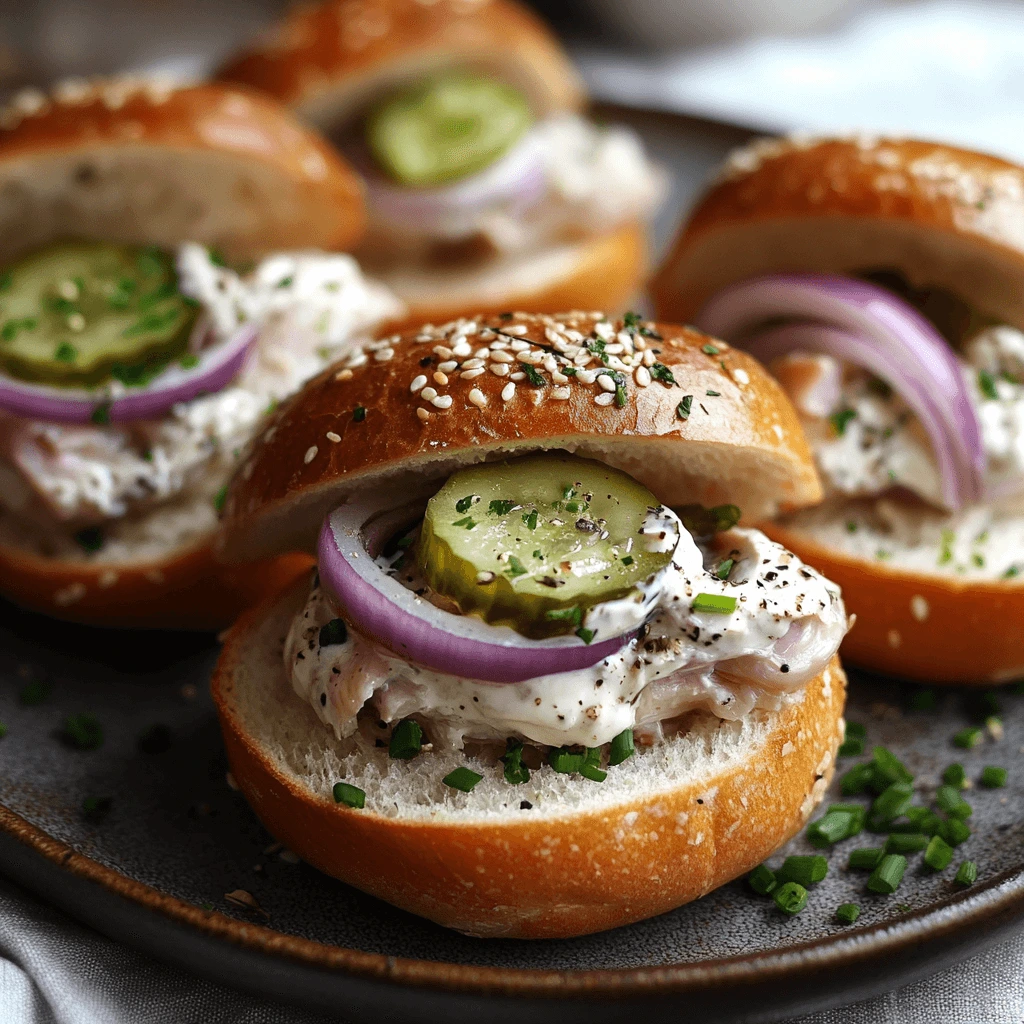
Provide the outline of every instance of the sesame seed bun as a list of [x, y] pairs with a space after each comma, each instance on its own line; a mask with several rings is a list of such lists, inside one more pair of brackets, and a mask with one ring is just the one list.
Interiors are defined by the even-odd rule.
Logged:
[[683, 321], [694, 318], [704, 302], [728, 283], [763, 273], [806, 271], [845, 274], [894, 269], [914, 287], [945, 289], [997, 321], [1024, 328], [1024, 237], [1018, 227], [1024, 208], [1024, 169], [998, 158], [931, 142], [867, 138], [811, 140], [767, 139], [734, 153], [693, 211], [651, 286], [659, 317]]
[[[561, 384], [543, 360], [566, 369], [573, 361], [558, 354], [558, 347], [592, 335], [601, 313], [550, 316], [518, 313], [460, 320], [441, 328], [409, 331], [379, 342], [352, 361], [361, 365], [336, 365], [310, 382], [274, 414], [268, 429], [252, 442], [228, 491], [221, 540], [226, 558], [252, 558], [303, 548], [311, 551], [323, 516], [357, 491], [384, 486], [399, 494], [473, 463], [555, 448], [594, 458], [630, 473], [668, 505], [735, 503], [749, 520], [819, 501], [820, 486], [800, 424], [781, 388], [752, 357], [691, 329], [665, 324], [646, 324], [636, 339], [657, 366], [639, 369], [620, 364], [622, 391], [585, 378], [603, 366], [594, 358]], [[511, 380], [528, 358], [538, 360], [534, 379]], [[523, 353], [510, 350], [518, 342], [529, 346]], [[470, 354], [487, 348], [486, 359]]]
[[[397, 906], [473, 936], [521, 938], [566, 938], [632, 923], [689, 902], [753, 868], [799, 830], [826, 793], [841, 736], [845, 678], [838, 659], [776, 711], [754, 711], [735, 723], [702, 713], [691, 716], [684, 731], [610, 768], [603, 784], [541, 768], [517, 787], [504, 781], [498, 763], [435, 750], [408, 761], [391, 759], [360, 734], [339, 742], [289, 686], [283, 667], [283, 638], [309, 590], [305, 578], [276, 599], [246, 613], [228, 634], [211, 684], [233, 777], [268, 831], [313, 866]], [[459, 793], [441, 784], [442, 777], [462, 764], [485, 776], [470, 794]], [[334, 783], [343, 780], [366, 791], [366, 807], [357, 811], [336, 803], [330, 794]]]
[[558, 110], [581, 108], [585, 97], [580, 79], [554, 36], [537, 16], [520, 4], [505, 0], [330, 0], [297, 6], [246, 50], [232, 58], [217, 74], [219, 80], [253, 86], [276, 97], [323, 130], [333, 130], [359, 114], [369, 103], [408, 82], [451, 67], [483, 70], [516, 86], [525, 94], [540, 117]]
[[33, 90], [20, 93], [0, 116], [0, 262], [59, 239], [68, 237], [171, 247], [189, 240], [218, 248], [230, 259], [247, 261], [278, 249], [349, 249], [360, 239], [366, 223], [361, 180], [335, 151], [280, 104], [252, 91], [215, 84], [176, 88], [151, 80], [112, 79], [64, 83], [48, 95]]

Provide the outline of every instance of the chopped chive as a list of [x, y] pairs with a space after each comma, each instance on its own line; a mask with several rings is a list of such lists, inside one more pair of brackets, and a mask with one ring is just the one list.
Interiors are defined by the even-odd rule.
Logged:
[[871, 812], [872, 826], [882, 826], [880, 830], [885, 830], [884, 825], [903, 814], [910, 805], [913, 797], [913, 788], [909, 782], [897, 782], [892, 784], [876, 797], [871, 806]]
[[924, 862], [932, 871], [943, 871], [950, 863], [953, 856], [953, 849], [940, 835], [935, 835], [930, 840], [925, 850]]
[[954, 847], [960, 845], [970, 837], [971, 833], [969, 826], [961, 819], [957, 818], [951, 818], [941, 823], [938, 833], [945, 842]]
[[337, 782], [333, 787], [332, 791], [333, 797], [336, 803], [340, 803], [352, 808], [364, 809], [366, 793], [360, 788], [344, 782]]
[[847, 865], [849, 869], [873, 871], [879, 864], [885, 852], [882, 848], [859, 848], [850, 852]]
[[836, 910], [834, 916], [838, 922], [849, 925], [855, 923], [859, 916], [860, 912], [859, 904], [854, 903], [847, 903], [839, 905]]
[[863, 805], [850, 803], [829, 804], [826, 813], [849, 813], [852, 818], [846, 838], [851, 838], [863, 831], [866, 819], [867, 810]]
[[24, 706], [37, 706], [46, 701], [50, 693], [50, 689], [48, 685], [38, 680], [33, 680], [25, 685], [19, 692], [19, 703]]
[[734, 559], [729, 558], [722, 561], [714, 572], [717, 578], [723, 581], [727, 580], [735, 563]]
[[79, 354], [76, 347], [65, 341], [61, 341], [58, 345], [54, 354], [54, 358], [58, 361], [66, 363], [71, 363], [75, 362]]
[[[908, 820], [905, 831], [912, 832], [919, 832], [931, 836], [937, 833], [941, 825], [942, 821], [936, 813], [925, 807], [911, 806], [903, 814]], [[893, 831], [897, 831], [897, 824], [894, 823], [891, 827]]]
[[937, 792], [935, 799], [937, 806], [952, 818], [966, 819], [972, 815], [973, 811], [970, 804], [962, 797], [960, 790], [952, 786], [942, 785]]
[[582, 614], [579, 606], [573, 606], [569, 608], [557, 609], [551, 609], [545, 612], [545, 619], [552, 621], [566, 621], [575, 626], [579, 626], [582, 619]]
[[874, 777], [874, 766], [870, 763], [864, 763], [854, 766], [840, 777], [840, 790], [844, 796], [859, 795], [868, 792]]
[[547, 382], [545, 378], [538, 372], [534, 366], [528, 363], [520, 363], [520, 368], [525, 374], [530, 384], [536, 387], [541, 387], [545, 386]]
[[867, 886], [870, 891], [887, 895], [893, 893], [899, 886], [903, 878], [907, 865], [906, 857], [899, 854], [885, 854], [868, 879]]
[[924, 851], [929, 844], [929, 837], [922, 833], [895, 833], [889, 835], [884, 848], [886, 854], [894, 853], [905, 854]]
[[617, 408], [624, 408], [627, 403], [627, 393], [624, 385], [620, 383], [616, 385], [615, 396], [615, 404]]
[[213, 505], [216, 512], [220, 513], [223, 511], [228, 491], [228, 486], [226, 484], [217, 491], [213, 498]]
[[581, 626], [575, 630], [575, 635], [582, 640], [588, 645], [591, 643], [596, 633], [596, 631]]
[[2, 739], [6, 736], [8, 731], [8, 727], [2, 722], [0, 722], [0, 739]]
[[652, 378], [668, 385], [676, 385], [677, 383], [671, 370], [660, 362], [656, 362], [649, 367], [650, 374]]
[[703, 345], [701, 350], [705, 354], [713, 356], [718, 355], [721, 351], [714, 345], [710, 343]]
[[516, 556], [512, 555], [509, 558], [509, 567], [503, 573], [512, 577], [517, 577], [526, 574], [528, 570]]
[[536, 529], [538, 520], [538, 511], [535, 509], [530, 512], [523, 515], [522, 520], [528, 529], [532, 531]]
[[983, 369], [978, 371], [978, 383], [979, 389], [985, 398], [991, 400], [996, 400], [999, 396], [994, 375], [988, 371]]
[[642, 317], [639, 313], [632, 311], [626, 311], [623, 315], [623, 324], [625, 329], [630, 332], [634, 331], [641, 325]]
[[780, 883], [795, 882], [805, 888], [820, 882], [827, 876], [828, 866], [826, 857], [818, 855], [809, 856], [789, 856], [775, 874]]
[[834, 431], [837, 436], [843, 436], [848, 423], [857, 416], [856, 410], [846, 408], [831, 415], [829, 418]]
[[964, 729], [955, 734], [953, 741], [955, 746], [965, 749], [972, 749], [982, 742], [983, 736], [982, 728], [972, 726]]
[[357, 406], [353, 412], [353, 422], [363, 422], [366, 417], [366, 408], [362, 406]]
[[678, 404], [676, 408], [677, 417], [682, 420], [686, 420], [690, 417], [693, 395], [685, 395]]
[[913, 776], [902, 762], [890, 751], [886, 747], [876, 746], [873, 751], [873, 760], [876, 772], [889, 783], [902, 782], [909, 783], [913, 781]]
[[846, 722], [844, 733], [844, 738], [858, 738], [864, 740], [866, 737], [866, 728], [863, 724], [855, 722]]
[[199, 356], [193, 353], [184, 353], [178, 360], [180, 366], [185, 369], [189, 369], [193, 368], [199, 364]]
[[452, 523], [453, 526], [463, 528], [470, 530], [474, 529], [479, 524], [470, 516], [466, 516]]
[[954, 881], [961, 886], [968, 887], [972, 885], [976, 882], [978, 873], [977, 866], [975, 862], [968, 860], [961, 863], [956, 873]]
[[837, 752], [839, 757], [849, 757], [862, 755], [864, 751], [864, 745], [862, 739], [855, 737], [845, 739], [839, 747]]
[[108, 400], [97, 404], [93, 409], [90, 415], [90, 421], [96, 425], [108, 425], [110, 421], [110, 412], [111, 404]]
[[94, 715], [87, 713], [82, 713], [66, 717], [62, 727], [61, 736], [66, 744], [81, 750], [91, 750], [100, 747], [103, 743], [104, 738], [102, 726]]
[[761, 864], [752, 871], [747, 877], [747, 883], [753, 891], [760, 895], [770, 895], [778, 885], [775, 874], [765, 864]]
[[521, 742], [510, 738], [507, 742], [505, 754], [500, 758], [504, 766], [503, 773], [505, 780], [511, 784], [515, 785], [527, 783], [530, 778], [530, 772], [528, 767], [522, 763], [523, 746]]
[[507, 515], [515, 508], [517, 503], [513, 500], [491, 500], [488, 506], [488, 513], [496, 515]]
[[630, 555], [625, 555], [621, 560], [623, 565], [627, 566], [633, 564], [634, 558]]
[[986, 788], [1000, 788], [1005, 787], [1008, 773], [1006, 769], [998, 766], [985, 766], [980, 777], [980, 784]]
[[479, 500], [479, 495], [469, 495], [457, 501], [455, 507], [457, 512], [462, 513], [467, 513], [474, 502]]
[[698, 593], [694, 598], [691, 604], [691, 610], [698, 613], [729, 614], [733, 613], [737, 605], [737, 598], [729, 595], [720, 595], [705, 593]]
[[464, 766], [459, 766], [444, 777], [441, 782], [446, 786], [466, 793], [470, 793], [481, 780], [483, 776]]
[[549, 763], [555, 772], [562, 774], [577, 774], [584, 763], [586, 754], [572, 751], [567, 747], [552, 748], [549, 754]]
[[584, 761], [580, 768], [580, 773], [583, 777], [595, 782], [603, 782], [607, 777], [607, 772], [600, 768], [600, 748], [587, 748]]
[[923, 712], [930, 712], [935, 710], [937, 706], [937, 697], [935, 691], [929, 688], [916, 688], [911, 694], [908, 701], [908, 706], [910, 710]]
[[711, 397], [720, 397], [721, 393], [717, 391], [713, 390], [706, 390], [706, 396]]
[[340, 618], [334, 618], [320, 628], [318, 636], [318, 643], [321, 648], [346, 643], [348, 638], [346, 623]]
[[793, 916], [801, 912], [806, 906], [808, 899], [808, 890], [796, 882], [788, 882], [777, 887], [771, 894], [776, 906], [784, 913], [789, 916]]
[[408, 760], [413, 758], [420, 752], [423, 740], [421, 726], [414, 719], [403, 719], [393, 729], [389, 744], [389, 758], [398, 759]]
[[615, 766], [621, 764], [635, 753], [633, 729], [627, 729], [614, 737], [610, 744], [609, 755], [609, 766]]
[[854, 815], [847, 811], [830, 811], [821, 818], [810, 825], [806, 833], [808, 841], [815, 847], [822, 848], [832, 845], [848, 837], [850, 830], [854, 823]]
[[962, 789], [966, 788], [966, 773], [962, 764], [958, 763], [952, 763], [944, 770], [942, 778], [944, 783], [957, 789]]

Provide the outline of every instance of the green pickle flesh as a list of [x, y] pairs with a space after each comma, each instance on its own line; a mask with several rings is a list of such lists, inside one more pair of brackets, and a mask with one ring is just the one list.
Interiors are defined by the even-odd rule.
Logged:
[[370, 115], [367, 124], [367, 143], [378, 165], [397, 183], [414, 187], [431, 187], [446, 184], [482, 170], [510, 150], [534, 121], [528, 102], [520, 92], [502, 82], [482, 76], [458, 73], [435, 78], [398, 94], [385, 102]]
[[594, 461], [563, 454], [531, 456], [505, 462], [483, 464], [455, 473], [428, 504], [418, 544], [418, 566], [432, 589], [457, 603], [464, 614], [474, 614], [493, 624], [509, 626], [524, 636], [538, 639], [575, 632], [591, 606], [637, 593], [638, 585], [671, 562], [672, 552], [649, 552], [640, 533], [649, 509], [660, 506], [653, 494], [626, 474]]
[[13, 377], [56, 386], [94, 386], [114, 378], [129, 386], [140, 386], [173, 359], [184, 355], [197, 312], [196, 304], [179, 293], [173, 258], [163, 251], [152, 248], [92, 242], [59, 242], [35, 251], [0, 271], [0, 370]]

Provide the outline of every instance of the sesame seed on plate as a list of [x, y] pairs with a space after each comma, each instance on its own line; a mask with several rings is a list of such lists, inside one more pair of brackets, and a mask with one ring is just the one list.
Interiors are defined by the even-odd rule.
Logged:
[[425, 375], [421, 374], [414, 378], [410, 385], [410, 390], [413, 394], [418, 391], [426, 385], [428, 379]]
[[606, 391], [602, 391], [595, 396], [594, 403], [600, 406], [609, 406], [614, 400], [614, 394]]
[[422, 407], [417, 407], [416, 412], [420, 420], [425, 422], [429, 420], [431, 416], [430, 411]]
[[439, 385], [444, 386], [449, 383], [449, 379], [446, 373], [438, 371], [433, 374], [433, 381]]
[[501, 391], [501, 397], [505, 402], [509, 402], [514, 397], [516, 389], [516, 383], [509, 381]]
[[551, 392], [551, 397], [556, 400], [562, 401], [570, 399], [571, 389], [568, 387], [554, 387]]
[[486, 368], [482, 366], [478, 366], [467, 370], [463, 370], [460, 375], [462, 379], [472, 380], [486, 372]]
[[744, 369], [738, 367], [733, 369], [732, 374], [733, 378], [740, 384], [748, 384], [750, 380], [749, 374]]
[[438, 395], [431, 400], [431, 401], [434, 406], [440, 409], [447, 409], [451, 407], [453, 400], [450, 395]]
[[479, 388], [474, 388], [470, 390], [468, 397], [471, 403], [481, 409], [487, 405], [487, 398]]
[[304, 458], [304, 463], [307, 465], [311, 463], [318, 453], [318, 447], [314, 445], [309, 447], [305, 453]]
[[430, 401], [438, 394], [437, 390], [433, 387], [427, 386], [422, 389], [421, 397], [425, 400]]
[[339, 443], [341, 439], [340, 435], [332, 431], [328, 431], [325, 435], [327, 439], [333, 443]]
[[490, 371], [496, 375], [501, 376], [507, 376], [509, 372], [509, 367], [507, 364], [497, 363], [491, 363], [489, 367]]

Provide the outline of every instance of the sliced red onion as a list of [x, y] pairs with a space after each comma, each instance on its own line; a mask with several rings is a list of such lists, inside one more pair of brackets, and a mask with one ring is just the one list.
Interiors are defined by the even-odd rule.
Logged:
[[334, 594], [357, 629], [398, 655], [430, 669], [461, 677], [498, 683], [512, 683], [552, 674], [585, 669], [618, 652], [629, 639], [628, 633], [588, 645], [573, 635], [537, 641], [525, 638], [510, 628], [488, 624], [473, 616], [463, 616], [443, 611], [405, 587], [377, 564], [374, 555], [396, 526], [395, 516], [387, 515], [369, 523], [374, 510], [369, 501], [341, 506], [325, 519], [318, 542], [318, 563], [321, 582]]
[[[749, 279], [724, 288], [705, 304], [695, 323], [700, 329], [746, 349], [764, 362], [796, 350], [824, 353], [865, 368], [888, 383], [915, 412], [931, 441], [940, 470], [944, 503], [953, 510], [982, 497], [985, 462], [980, 425], [958, 360], [936, 328], [912, 307], [885, 289], [853, 278], [810, 274], [806, 275], [771, 275]], [[792, 321], [763, 331], [765, 324]]]
[[91, 389], [74, 389], [42, 385], [0, 375], [0, 408], [25, 418], [74, 423], [97, 422], [97, 410], [103, 411], [102, 421], [134, 421], [160, 417], [178, 403], [222, 390], [237, 376], [257, 335], [256, 325], [249, 324], [240, 328], [231, 338], [196, 352], [199, 361], [189, 369], [173, 364], [142, 387], [129, 389], [118, 383], [116, 390], [109, 385]]
[[400, 186], [386, 179], [372, 164], [360, 160], [365, 177], [370, 205], [381, 218], [400, 227], [409, 227], [446, 236], [477, 228], [473, 218], [481, 211], [498, 206], [506, 207], [513, 215], [519, 215], [540, 200], [546, 190], [545, 155], [539, 137], [529, 132], [506, 154], [483, 171], [444, 187], [426, 189]]

